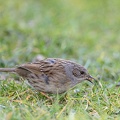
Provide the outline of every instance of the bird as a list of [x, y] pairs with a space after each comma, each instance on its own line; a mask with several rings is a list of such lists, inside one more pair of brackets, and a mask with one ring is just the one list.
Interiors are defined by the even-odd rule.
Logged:
[[36, 62], [27, 63], [19, 65], [14, 68], [0, 68], [0, 72], [14, 72], [16, 73], [20, 76], [28, 81], [28, 82], [35, 90], [46, 93], [58, 94], [63, 93], [67, 91], [71, 88], [80, 83], [83, 81], [87, 80], [91, 82], [95, 79], [90, 75], [85, 67], [79, 64], [72, 61], [59, 58], [45, 58], [47, 59], [40, 60]]

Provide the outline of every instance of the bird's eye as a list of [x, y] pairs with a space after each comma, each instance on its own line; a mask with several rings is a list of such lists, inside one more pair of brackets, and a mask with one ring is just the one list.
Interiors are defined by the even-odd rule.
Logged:
[[82, 71], [79, 73], [83, 74], [86, 72]]

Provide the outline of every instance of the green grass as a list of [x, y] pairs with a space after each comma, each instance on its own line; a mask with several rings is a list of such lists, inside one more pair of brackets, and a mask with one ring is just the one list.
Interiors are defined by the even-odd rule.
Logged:
[[[12, 78], [18, 79], [18, 77], [11, 74], [6, 74], [0, 73], [0, 76], [8, 75], [4, 81], [1, 77], [0, 86], [0, 120], [47, 120], [54, 119], [63, 120], [87, 120], [85, 119], [95, 120], [97, 119], [104, 120], [108, 119], [113, 120], [120, 120], [120, 87], [116, 87], [116, 86], [120, 80], [119, 73], [120, 75], [120, 28], [119, 30], [120, 22], [120, 18], [119, 14], [120, 8], [120, 0], [108, 0], [104, 1], [96, 0], [65, 0], [51, 0], [47, 1], [43, 0], [20, 0], [22, 1], [14, 0], [0, 0], [0, 67], [13, 67], [23, 63], [32, 61], [36, 55], [40, 54], [46, 57], [55, 57], [73, 60], [85, 66], [88, 70], [91, 75], [95, 77], [100, 79], [98, 83], [91, 84], [86, 81], [78, 85], [73, 89], [64, 94], [57, 95], [47, 94], [54, 100], [52, 101], [48, 99], [28, 86], [25, 82], [17, 82]], [[74, 92], [75, 88], [81, 90], [77, 93]]]

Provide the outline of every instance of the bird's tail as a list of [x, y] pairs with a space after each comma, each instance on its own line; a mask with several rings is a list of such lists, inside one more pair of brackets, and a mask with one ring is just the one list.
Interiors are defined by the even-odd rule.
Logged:
[[0, 68], [0, 72], [16, 72], [16, 68]]

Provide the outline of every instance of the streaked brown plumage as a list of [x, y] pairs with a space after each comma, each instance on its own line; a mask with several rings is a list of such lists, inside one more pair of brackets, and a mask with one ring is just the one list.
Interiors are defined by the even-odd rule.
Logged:
[[86, 69], [82, 66], [78, 64], [68, 60], [65, 60], [57, 58], [47, 58], [49, 59], [40, 60], [39, 62], [29, 63], [24, 64], [19, 66], [15, 68], [0, 68], [0, 72], [15, 72], [19, 75], [26, 79], [27, 79], [31, 86], [33, 86], [36, 90], [48, 93], [62, 93], [66, 91], [77, 84], [85, 80], [89, 80], [90, 81], [94, 78], [89, 75]]

